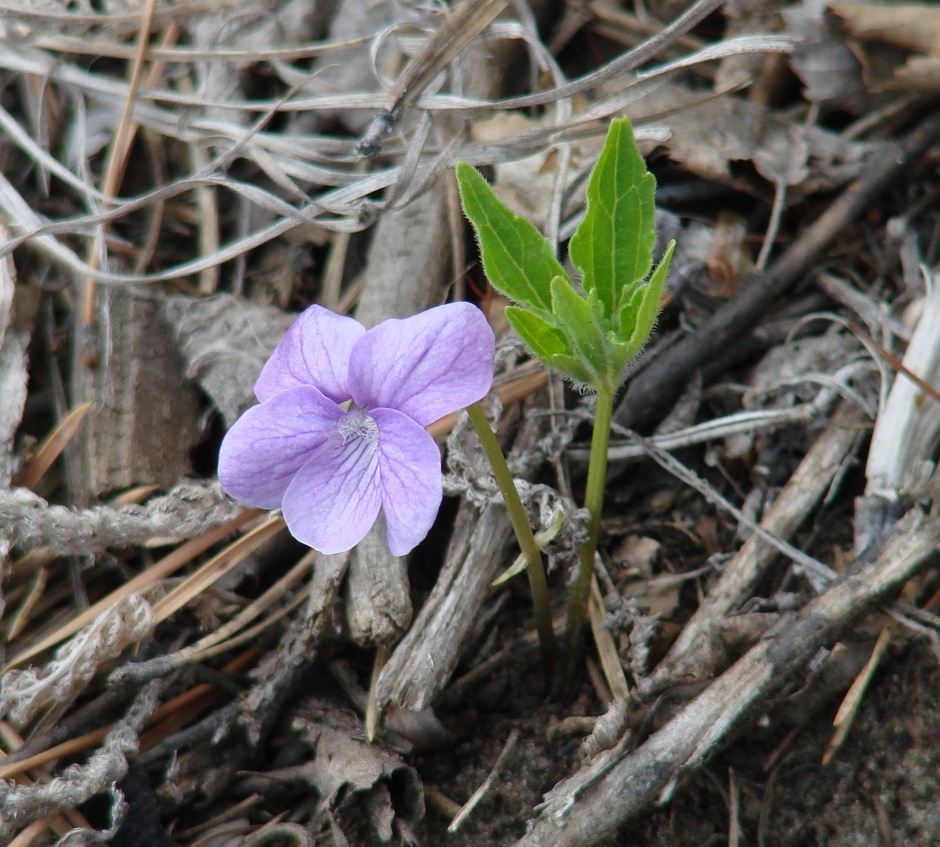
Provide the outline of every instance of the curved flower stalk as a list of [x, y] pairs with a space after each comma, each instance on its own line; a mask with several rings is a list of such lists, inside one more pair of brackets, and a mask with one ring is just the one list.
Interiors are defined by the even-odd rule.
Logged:
[[245, 504], [263, 508], [281, 508], [288, 527], [296, 539], [325, 554], [349, 551], [365, 536], [382, 511], [390, 553], [399, 557], [408, 553], [429, 533], [443, 497], [440, 449], [425, 428], [437, 419], [484, 397], [493, 382], [495, 338], [483, 314], [470, 303], [454, 303], [434, 308], [408, 319], [386, 321], [368, 331], [355, 320], [312, 305], [293, 324], [264, 367], [254, 387], [260, 404], [248, 410], [225, 435], [219, 457], [219, 479], [227, 492]]

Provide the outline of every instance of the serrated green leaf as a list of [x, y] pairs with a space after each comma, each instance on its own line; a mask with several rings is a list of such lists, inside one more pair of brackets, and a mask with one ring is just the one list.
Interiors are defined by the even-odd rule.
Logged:
[[557, 354], [546, 360], [548, 364], [576, 382], [588, 386], [595, 387], [598, 381], [598, 375], [589, 369], [576, 357], [571, 355]]
[[645, 345], [654, 327], [660, 311], [661, 301], [670, 263], [677, 243], [673, 240], [669, 244], [663, 257], [651, 275], [649, 281], [635, 290], [629, 302], [625, 303], [619, 313], [619, 331], [616, 343], [618, 368], [621, 373]]
[[[676, 245], [676, 241], [670, 241], [662, 258], [650, 277], [649, 281], [635, 292], [630, 302], [631, 306], [635, 305], [633, 323], [633, 330], [630, 341], [640, 348], [645, 344], [654, 327], [660, 311], [663, 293], [670, 264]], [[620, 326], [624, 326], [622, 317]]]
[[508, 306], [504, 312], [510, 324], [539, 359], [548, 365], [560, 371], [575, 381], [593, 386], [597, 381], [597, 375], [588, 369], [574, 352], [563, 331], [539, 316], [518, 306]]
[[587, 370], [596, 376], [590, 382], [595, 383], [609, 372], [609, 352], [604, 330], [599, 326], [595, 312], [588, 300], [578, 294], [567, 279], [559, 276], [554, 278], [551, 284], [553, 312], [557, 319], [557, 323], [563, 330], [573, 351], [585, 366]]
[[545, 315], [551, 311], [550, 282], [555, 277], [566, 273], [555, 257], [551, 245], [530, 221], [514, 214], [505, 206], [482, 176], [471, 165], [461, 162], [455, 167], [463, 208], [477, 235], [486, 276], [494, 287], [512, 300], [537, 313]]
[[558, 354], [569, 354], [572, 350], [563, 332], [543, 318], [523, 308], [516, 306], [508, 306], [505, 311], [507, 320], [538, 358], [547, 363], [552, 356]]
[[616, 315], [624, 303], [624, 294], [636, 281], [646, 278], [652, 263], [651, 256], [655, 241], [654, 205], [655, 179], [647, 170], [645, 163], [636, 146], [631, 125], [627, 118], [612, 121], [601, 155], [591, 175], [588, 186], [586, 214], [570, 242], [569, 254], [573, 263], [581, 274], [585, 292], [594, 291], [608, 316]]

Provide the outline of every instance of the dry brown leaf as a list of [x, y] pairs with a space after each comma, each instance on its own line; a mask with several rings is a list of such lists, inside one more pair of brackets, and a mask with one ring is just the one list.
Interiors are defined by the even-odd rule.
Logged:
[[883, 42], [911, 52], [940, 56], [940, 8], [935, 3], [923, 4], [871, 4], [833, 3], [828, 6], [830, 12], [839, 18], [846, 31], [858, 40]]
[[[300, 735], [302, 742], [314, 751], [310, 760], [302, 765], [268, 772], [262, 778], [290, 784], [305, 783], [316, 790], [329, 819], [335, 844], [357, 845], [367, 843], [408, 844], [414, 828], [424, 815], [424, 800], [420, 781], [415, 771], [396, 755], [379, 744], [368, 744], [361, 738], [358, 719], [351, 720], [346, 709], [330, 708], [295, 718], [292, 726]], [[393, 797], [389, 790], [393, 783], [396, 789]]]
[[731, 212], [721, 211], [716, 221], [714, 238], [707, 263], [709, 277], [716, 286], [715, 296], [726, 298], [733, 296], [738, 291], [742, 278], [751, 270], [753, 262], [746, 241], [748, 233], [747, 220], [741, 216]]
[[820, 9], [805, 4], [787, 8], [783, 13], [787, 26], [787, 33], [794, 39], [795, 45], [788, 62], [804, 84], [804, 97], [811, 102], [836, 105], [855, 114], [863, 113], [870, 98], [865, 92], [859, 61], [837, 33], [833, 32], [834, 27], [827, 24]]
[[896, 72], [898, 87], [905, 90], [928, 93], [940, 92], [940, 57], [934, 56], [912, 56]]
[[664, 145], [672, 159], [703, 179], [725, 183], [745, 192], [766, 196], [769, 187], [760, 180], [741, 172], [736, 163], [751, 162], [758, 173], [772, 185], [787, 187], [787, 200], [792, 202], [811, 193], [835, 189], [861, 172], [872, 145], [846, 139], [818, 127], [799, 124], [761, 104], [727, 97], [703, 100], [677, 86], [662, 85], [637, 105], [636, 118], [672, 111], [669, 121], [672, 137]]
[[669, 618], [673, 617], [680, 606], [680, 594], [685, 582], [681, 579], [668, 575], [664, 577], [659, 577], [630, 583], [623, 592], [624, 596], [635, 598], [640, 608], [645, 615]]
[[849, 45], [863, 67], [866, 85], [874, 92], [896, 90], [923, 92], [940, 92], [940, 8], [935, 4], [864, 4], [836, 3], [829, 6], [830, 13], [840, 24], [849, 39]]
[[660, 552], [661, 543], [652, 538], [631, 534], [623, 539], [613, 554], [613, 560], [616, 565], [647, 579], [653, 576], [652, 566]]

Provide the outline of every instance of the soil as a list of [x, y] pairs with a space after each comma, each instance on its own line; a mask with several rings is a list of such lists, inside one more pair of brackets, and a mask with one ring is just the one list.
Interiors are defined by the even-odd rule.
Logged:
[[[829, 701], [823, 711], [798, 726], [782, 725], [768, 714], [744, 737], [738, 739], [703, 771], [681, 785], [672, 801], [644, 813], [623, 828], [607, 847], [692, 847], [730, 843], [729, 780], [732, 774], [740, 795], [738, 809], [739, 843], [775, 847], [931, 847], [940, 844], [940, 680], [936, 658], [924, 648], [913, 648], [892, 655], [869, 689], [852, 730], [838, 754], [825, 768], [820, 762], [832, 734], [832, 718], [839, 700]], [[597, 708], [598, 703], [579, 701], [570, 709], [510, 694], [503, 713], [477, 713], [471, 705], [459, 712], [440, 714], [445, 723], [465, 726], [464, 737], [452, 748], [418, 759], [415, 764], [425, 784], [462, 805], [488, 775], [512, 730], [519, 730], [519, 740], [495, 783], [457, 833], [446, 832], [451, 818], [430, 802], [426, 822], [426, 844], [465, 847], [511, 844], [525, 832], [526, 820], [545, 792], [577, 761], [577, 737], [558, 737], [557, 726], [563, 717]]]

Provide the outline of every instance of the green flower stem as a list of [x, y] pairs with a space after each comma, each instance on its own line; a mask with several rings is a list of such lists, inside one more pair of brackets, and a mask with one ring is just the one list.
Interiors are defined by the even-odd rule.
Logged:
[[613, 409], [614, 392], [608, 389], [599, 389], [592, 440], [585, 497], [585, 505], [590, 515], [587, 539], [581, 549], [579, 573], [571, 589], [566, 630], [563, 684], [571, 684], [575, 677], [582, 650], [582, 632], [587, 616], [595, 556], [598, 542], [607, 468], [609, 436]]
[[546, 683], [550, 683], [554, 668], [556, 647], [546, 576], [542, 563], [541, 552], [533, 533], [525, 510], [502, 451], [481, 405], [477, 402], [467, 407], [467, 412], [480, 440], [504, 500], [516, 536], [527, 561], [527, 572], [532, 593], [537, 627], [546, 679]]

